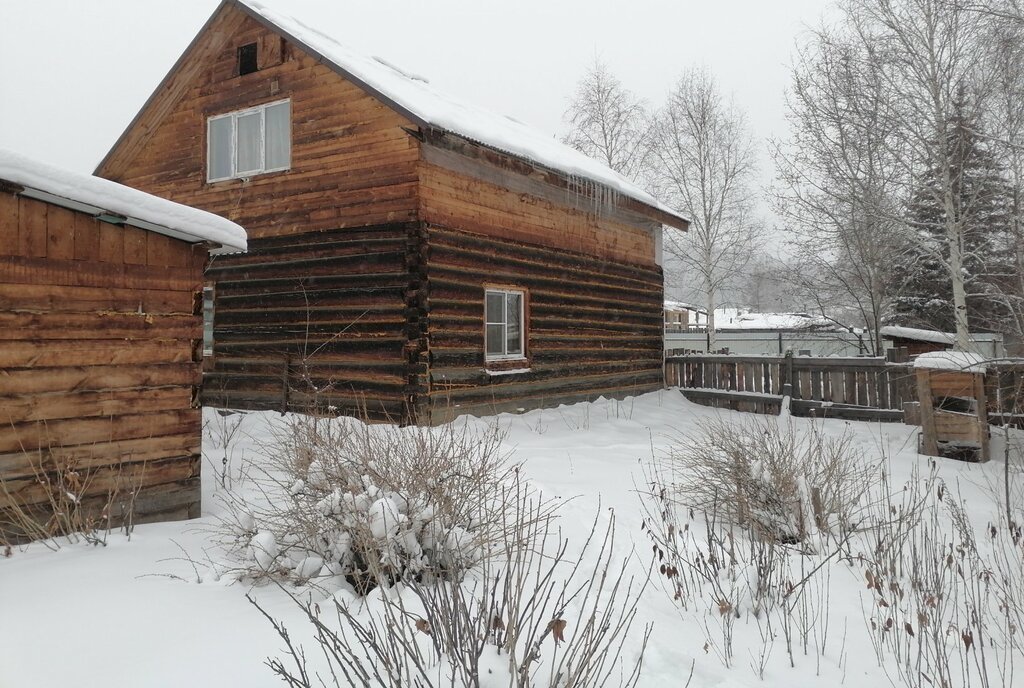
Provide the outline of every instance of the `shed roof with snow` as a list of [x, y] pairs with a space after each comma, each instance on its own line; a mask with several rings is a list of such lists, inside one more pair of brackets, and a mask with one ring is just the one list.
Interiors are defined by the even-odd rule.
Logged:
[[68, 171], [0, 148], [0, 183], [19, 188], [20, 195], [67, 208], [121, 224], [137, 227], [192, 243], [210, 242], [219, 246], [211, 252], [218, 253], [245, 251], [247, 243], [246, 231], [236, 223], [208, 212], [157, 197], [115, 182], [90, 175]]

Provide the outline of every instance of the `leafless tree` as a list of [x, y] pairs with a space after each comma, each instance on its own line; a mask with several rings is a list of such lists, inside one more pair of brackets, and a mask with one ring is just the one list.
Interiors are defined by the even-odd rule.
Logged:
[[892, 85], [884, 76], [870, 50], [858, 41], [825, 28], [812, 32], [796, 54], [786, 103], [792, 136], [786, 141], [771, 141], [770, 148], [776, 166], [777, 182], [772, 195], [773, 204], [792, 240], [796, 260], [788, 278], [804, 299], [813, 301], [824, 316], [843, 318], [856, 315], [869, 332], [873, 354], [882, 353], [878, 333], [900, 281], [894, 258], [907, 246], [907, 229], [901, 218], [902, 196], [906, 178], [901, 161], [905, 155], [900, 122], [894, 111]]
[[964, 235], [967, 224], [957, 204], [955, 172], [948, 144], [957, 101], [964, 91], [974, 92], [984, 60], [986, 17], [963, 3], [949, 0], [845, 0], [841, 6], [846, 23], [877, 62], [881, 74], [887, 82], [909, 149], [904, 161], [908, 174], [919, 174], [929, 167], [937, 172], [937, 179], [928, 188], [942, 214], [942, 237], [934, 257], [946, 267], [952, 286], [957, 349], [970, 349], [965, 281]]
[[650, 117], [646, 105], [620, 83], [601, 61], [595, 61], [578, 84], [575, 94], [564, 118], [571, 128], [563, 142], [598, 160], [631, 181], [640, 181], [644, 175], [650, 147]]
[[719, 292], [744, 269], [757, 248], [760, 227], [753, 215], [753, 179], [756, 169], [756, 149], [742, 112], [734, 103], [723, 98], [712, 75], [706, 69], [692, 69], [685, 72], [669, 95], [667, 103], [658, 115], [654, 130], [654, 153], [657, 163], [655, 173], [660, 191], [671, 204], [688, 214], [691, 220], [689, 231], [683, 236], [674, 234], [667, 237], [665, 248], [687, 269], [698, 275], [708, 314], [709, 349], [714, 350], [714, 312]]

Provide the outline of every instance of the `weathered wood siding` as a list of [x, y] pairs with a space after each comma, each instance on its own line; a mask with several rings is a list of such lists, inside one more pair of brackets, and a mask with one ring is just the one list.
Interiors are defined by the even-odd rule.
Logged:
[[[54, 480], [56, 470], [73, 470], [78, 474], [86, 507], [103, 504], [111, 490], [142, 489], [135, 502], [136, 521], [198, 517], [200, 497], [200, 412], [197, 401], [201, 328], [198, 311], [206, 249], [142, 230], [103, 223], [87, 215], [0, 191], [0, 477], [12, 498], [42, 514], [48, 488], [38, 478]], [[0, 507], [8, 499], [0, 490]]]
[[405, 421], [425, 368], [418, 365], [419, 349], [409, 344], [419, 338], [416, 319], [421, 231], [417, 222], [329, 231], [306, 235], [250, 240], [248, 254], [217, 259], [207, 273], [216, 283], [214, 322], [214, 359], [204, 381], [204, 400], [214, 405], [250, 409], [334, 409], [347, 413], [366, 414], [373, 418]]
[[493, 237], [586, 254], [611, 261], [655, 267], [655, 223], [616, 206], [612, 197], [603, 202], [587, 195], [594, 189], [567, 188], [558, 177], [493, 151], [457, 142], [446, 137], [425, 142], [422, 147], [423, 162], [420, 166], [420, 218], [428, 223], [459, 228]]
[[[597, 396], [645, 391], [661, 384], [662, 278], [655, 260], [655, 224], [613, 194], [594, 200], [595, 189], [470, 142], [419, 129], [388, 106], [231, 5], [221, 8], [161, 91], [100, 169], [103, 175], [165, 197], [218, 213], [247, 227], [250, 239], [248, 255], [219, 257], [207, 275], [215, 283], [214, 356], [206, 365], [203, 399], [214, 405], [269, 409], [320, 407], [395, 419], [435, 417], [455, 403], [463, 412], [528, 407]], [[292, 169], [241, 180], [206, 183], [206, 118], [285, 98], [292, 99]], [[530, 373], [495, 377], [483, 365], [483, 284], [500, 275], [530, 291]], [[237, 76], [237, 47], [255, 42], [265, 59], [253, 74]]]
[[[98, 172], [101, 176], [229, 218], [246, 228], [250, 239], [414, 220], [418, 212], [417, 183], [418, 141], [403, 129], [411, 123], [312, 57], [235, 8], [227, 5], [192, 49], [165, 91], [183, 93], [170, 105], [158, 97]], [[207, 118], [290, 97], [292, 122], [292, 165], [290, 170], [210, 183], [206, 182]], [[250, 42], [260, 45], [261, 70], [241, 76], [237, 75], [237, 48]]]
[[[487, 413], [550, 406], [604, 396], [620, 396], [648, 392], [662, 387], [662, 273], [659, 267], [621, 264], [576, 252], [538, 246], [432, 225], [428, 231], [430, 403], [433, 420], [443, 420], [454, 413]], [[530, 371], [505, 374], [489, 369], [484, 358], [484, 285], [495, 283], [513, 285], [527, 290], [527, 362], [512, 367], [528, 367]]]

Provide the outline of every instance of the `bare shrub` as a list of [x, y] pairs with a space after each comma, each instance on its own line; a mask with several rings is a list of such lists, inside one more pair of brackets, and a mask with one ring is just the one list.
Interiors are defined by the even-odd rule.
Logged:
[[807, 432], [796, 432], [791, 425], [783, 426], [775, 419], [730, 423], [717, 419], [708, 423], [696, 439], [680, 438], [671, 445], [658, 482], [669, 490], [667, 497], [687, 507], [716, 514], [716, 519], [753, 528], [762, 538], [790, 542], [804, 541], [809, 533], [816, 531], [839, 533], [849, 529], [868, 481], [870, 469], [852, 445], [849, 433], [836, 437], [826, 436], [815, 424], [809, 424]]
[[872, 518], [868, 552], [862, 554], [864, 579], [870, 595], [865, 617], [880, 666], [893, 672], [902, 684], [914, 687], [972, 685], [984, 686], [1014, 686], [1014, 665], [1024, 652], [1021, 634], [1022, 609], [1020, 592], [1024, 587], [1024, 545], [1019, 527], [1005, 521], [1005, 510], [999, 508], [996, 491], [991, 493], [996, 520], [988, 525], [981, 539], [963, 506], [962, 498], [936, 477], [936, 461], [932, 459], [926, 477], [916, 472], [907, 484], [894, 491], [884, 479], [882, 488], [899, 496], [879, 503]]
[[41, 489], [45, 499], [28, 501], [13, 486], [12, 482], [0, 477], [0, 546], [10, 552], [13, 545], [38, 540], [51, 550], [60, 549], [62, 541], [69, 543], [83, 542], [94, 545], [106, 545], [108, 537], [118, 524], [127, 536], [131, 536], [134, 524], [135, 499], [138, 495], [145, 464], [134, 466], [123, 461], [102, 468], [113, 473], [104, 477], [105, 488], [100, 489], [97, 484], [97, 469], [82, 466], [74, 459], [57, 459], [50, 449], [23, 453], [32, 471], [32, 485]]
[[294, 414], [272, 428], [272, 440], [248, 472], [256, 492], [228, 491], [222, 496], [229, 508], [221, 529], [239, 561], [243, 575], [311, 583], [331, 589], [348, 586], [360, 594], [410, 578], [455, 577], [484, 557], [486, 550], [505, 535], [504, 511], [515, 508], [509, 486], [519, 469], [500, 447], [504, 434], [496, 425], [480, 430], [469, 424], [433, 428], [369, 425], [350, 418], [328, 418]]
[[812, 656], [818, 663], [825, 654], [829, 634], [827, 610], [831, 587], [829, 562], [847, 555], [871, 472], [861, 455], [853, 449], [850, 434], [827, 438], [813, 422], [802, 435], [792, 427], [773, 419], [737, 424], [713, 421], [695, 439], [681, 438], [648, 473], [643, 530], [651, 541], [662, 584], [679, 610], [695, 619], [705, 630], [704, 652], [714, 653], [727, 668], [734, 665], [733, 631], [740, 618], [756, 625], [763, 641], [759, 655], [751, 655], [751, 669], [762, 679], [776, 639], [782, 639], [791, 666], [795, 666], [797, 655]]
[[568, 542], [554, 532], [550, 510], [520, 486], [499, 546], [462, 581], [414, 580], [399, 584], [391, 593], [374, 592], [381, 597], [374, 610], [361, 609], [355, 602], [329, 601], [329, 613], [314, 603], [293, 599], [302, 607], [326, 663], [329, 679], [308, 669], [304, 648], [292, 639], [287, 628], [260, 607], [287, 645], [287, 664], [280, 658], [269, 659], [267, 665], [290, 686], [312, 687], [314, 674], [323, 685], [373, 685], [407, 687], [507, 685], [511, 687], [546, 686], [564, 688], [638, 685], [650, 627], [645, 628], [639, 652], [627, 659], [622, 648], [635, 618], [635, 606], [646, 585], [647, 575], [639, 580], [628, 574], [629, 560], [615, 561], [614, 514], [603, 532], [596, 521], [576, 558], [568, 555]]

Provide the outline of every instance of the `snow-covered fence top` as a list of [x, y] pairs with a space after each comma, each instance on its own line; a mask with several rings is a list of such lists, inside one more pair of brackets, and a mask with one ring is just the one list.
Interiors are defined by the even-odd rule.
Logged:
[[210, 242], [220, 246], [213, 253], [241, 252], [246, 250], [247, 238], [245, 230], [234, 222], [208, 212], [163, 199], [112, 181], [85, 174], [72, 172], [39, 162], [0, 148], [0, 181], [23, 188], [22, 195], [87, 213], [94, 216], [107, 216], [119, 222], [194, 243]]

